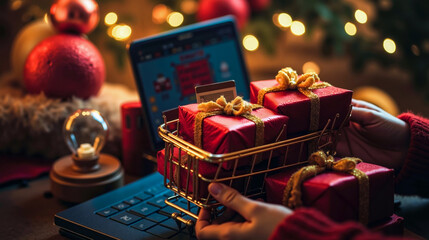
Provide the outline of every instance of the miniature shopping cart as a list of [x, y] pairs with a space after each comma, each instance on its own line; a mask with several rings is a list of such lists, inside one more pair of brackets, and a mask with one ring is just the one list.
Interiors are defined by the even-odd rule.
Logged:
[[[349, 118], [351, 110], [351, 106], [347, 116], [343, 121], [338, 129], [334, 129], [339, 118], [339, 113], [332, 117], [326, 124], [322, 130], [302, 135], [285, 140], [278, 141], [285, 128], [281, 129], [276, 142], [234, 152], [222, 154], [214, 154], [206, 151], [184, 140], [178, 135], [180, 124], [178, 118], [168, 122], [164, 115], [164, 123], [158, 129], [159, 136], [165, 141], [164, 178], [164, 185], [176, 194], [165, 200], [166, 204], [180, 211], [172, 214], [172, 218], [189, 226], [193, 225], [198, 216], [190, 210], [193, 204], [201, 208], [211, 208], [214, 215], [218, 214], [220, 205], [210, 194], [206, 189], [209, 183], [220, 182], [235, 188], [245, 196], [255, 198], [264, 196], [264, 180], [267, 175], [292, 167], [306, 164], [308, 153], [318, 150], [322, 150], [334, 156], [337, 138], [342, 128]], [[209, 163], [216, 169], [212, 177], [208, 177], [203, 174], [200, 167], [203, 162]], [[233, 161], [233, 167], [226, 175], [221, 164], [227, 161]], [[250, 165], [244, 168], [238, 167], [238, 161], [244, 158], [249, 159]], [[187, 207], [181, 207], [176, 203], [181, 197], [187, 201]], [[289, 164], [288, 158], [292, 151], [298, 159]], [[194, 220], [184, 218], [185, 214], [191, 216]], [[262, 155], [264, 156], [264, 161], [258, 163]]]

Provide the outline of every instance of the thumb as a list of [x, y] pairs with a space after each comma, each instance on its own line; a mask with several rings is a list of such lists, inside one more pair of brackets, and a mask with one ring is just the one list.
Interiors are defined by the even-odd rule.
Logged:
[[252, 217], [249, 210], [251, 209], [254, 204], [254, 202], [240, 194], [238, 191], [223, 184], [219, 183], [211, 183], [208, 187], [210, 193], [218, 202], [227, 207], [237, 212], [246, 219], [250, 220]]
[[362, 126], [369, 125], [373, 123], [379, 119], [379, 113], [376, 111], [371, 109], [354, 106], [353, 105], [352, 112], [350, 119], [353, 122], [355, 122]]

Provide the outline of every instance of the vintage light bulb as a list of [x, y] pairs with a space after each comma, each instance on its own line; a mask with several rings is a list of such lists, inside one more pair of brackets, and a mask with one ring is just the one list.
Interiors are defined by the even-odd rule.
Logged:
[[78, 170], [83, 171], [88, 171], [95, 170], [99, 168], [97, 161], [100, 155], [100, 151], [104, 147], [109, 131], [109, 125], [102, 115], [98, 111], [91, 109], [79, 109], [67, 118], [64, 124], [63, 133], [65, 141], [68, 147], [72, 151], [72, 156]]

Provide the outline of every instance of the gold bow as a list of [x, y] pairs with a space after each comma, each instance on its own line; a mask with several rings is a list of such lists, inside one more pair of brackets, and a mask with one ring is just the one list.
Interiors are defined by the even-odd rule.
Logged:
[[355, 168], [357, 164], [362, 161], [358, 158], [348, 157], [335, 161], [332, 155], [327, 156], [323, 151], [318, 151], [311, 154], [309, 158], [309, 166], [305, 166], [294, 173], [289, 180], [284, 190], [282, 204], [290, 208], [296, 208], [303, 205], [301, 198], [302, 193], [301, 190], [302, 183], [307, 179], [315, 176], [320, 173], [324, 172], [328, 170], [347, 173], [351, 174], [357, 178], [359, 183], [359, 221], [364, 224], [368, 224], [369, 206], [369, 180], [367, 175], [363, 172]]
[[255, 123], [256, 127], [255, 146], [259, 146], [263, 144], [264, 138], [264, 125], [263, 121], [259, 118], [251, 114], [252, 109], [260, 108], [263, 106], [255, 105], [243, 100], [242, 97], [238, 96], [233, 100], [228, 103], [223, 95], [214, 102], [212, 101], [201, 103], [197, 106], [199, 111], [195, 119], [194, 134], [194, 144], [198, 147], [202, 147], [202, 128], [203, 120], [207, 117], [224, 114], [227, 115], [241, 116]]
[[272, 92], [275, 92], [289, 90], [297, 90], [306, 96], [310, 98], [311, 103], [310, 116], [310, 124], [309, 131], [314, 131], [318, 129], [319, 122], [320, 108], [320, 100], [318, 96], [310, 90], [324, 88], [332, 85], [328, 84], [330, 83], [320, 81], [320, 79], [316, 73], [312, 72], [306, 73], [299, 76], [297, 75], [296, 71], [289, 67], [280, 70], [276, 76], [276, 80], [279, 85], [274, 87], [266, 88], [261, 89], [258, 93], [258, 104], [263, 105], [265, 94]]

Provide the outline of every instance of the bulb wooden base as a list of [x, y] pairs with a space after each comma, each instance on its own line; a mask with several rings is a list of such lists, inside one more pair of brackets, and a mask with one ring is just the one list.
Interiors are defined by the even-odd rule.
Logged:
[[98, 195], [123, 186], [123, 170], [118, 159], [110, 155], [104, 154], [100, 154], [98, 161], [99, 167], [96, 171], [88, 172], [84, 173], [76, 171], [73, 160], [71, 155], [62, 157], [55, 162], [51, 171], [50, 170], [51, 190], [54, 196], [66, 202], [79, 203], [90, 199]]

